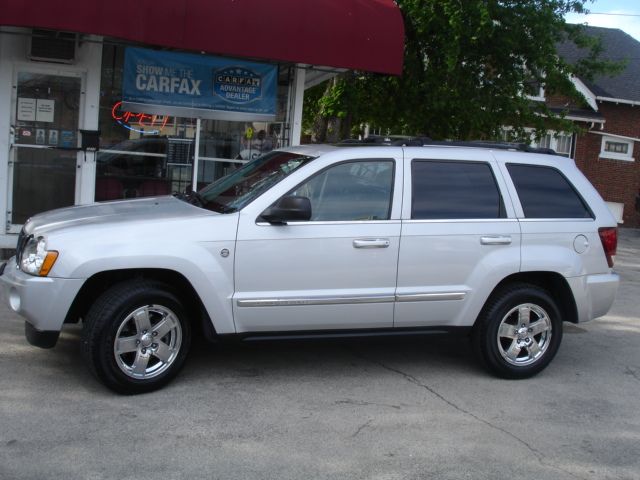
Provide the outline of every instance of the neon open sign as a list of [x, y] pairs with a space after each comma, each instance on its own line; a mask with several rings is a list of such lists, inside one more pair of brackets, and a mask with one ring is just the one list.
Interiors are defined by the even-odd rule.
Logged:
[[[170, 117], [165, 115], [154, 115], [142, 113], [135, 113], [127, 111], [123, 111], [121, 108], [123, 102], [119, 101], [112, 106], [112, 118], [119, 124], [125, 128], [139, 133], [152, 134], [159, 134], [167, 124]], [[148, 128], [152, 128], [154, 130], [148, 130]]]

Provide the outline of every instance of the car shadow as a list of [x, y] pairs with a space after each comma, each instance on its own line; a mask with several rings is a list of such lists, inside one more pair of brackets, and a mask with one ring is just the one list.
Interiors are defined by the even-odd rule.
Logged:
[[276, 340], [211, 344], [200, 341], [195, 342], [187, 365], [182, 374], [187, 381], [201, 381], [214, 373], [218, 377], [257, 377], [269, 374], [275, 376], [301, 376], [317, 374], [329, 374], [333, 377], [338, 377], [349, 370], [373, 366], [386, 368], [390, 365], [423, 369], [428, 368], [438, 369], [445, 367], [449, 372], [477, 374], [481, 367], [473, 354], [469, 338], [463, 335], [433, 334], [416, 337], [411, 337], [328, 339]]

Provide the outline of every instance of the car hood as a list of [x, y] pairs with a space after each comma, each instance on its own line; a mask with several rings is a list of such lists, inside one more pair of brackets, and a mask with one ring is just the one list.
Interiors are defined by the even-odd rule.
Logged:
[[25, 223], [24, 230], [26, 234], [42, 234], [74, 226], [99, 225], [113, 223], [122, 223], [179, 218], [216, 215], [216, 213], [196, 207], [188, 203], [171, 196], [162, 196], [128, 200], [105, 202], [59, 209], [39, 214], [32, 217]]

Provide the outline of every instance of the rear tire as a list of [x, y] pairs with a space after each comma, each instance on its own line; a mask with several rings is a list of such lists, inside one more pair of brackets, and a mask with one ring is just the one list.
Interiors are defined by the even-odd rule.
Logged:
[[167, 384], [182, 368], [191, 344], [191, 326], [181, 302], [171, 291], [168, 286], [159, 282], [147, 280], [134, 280], [117, 284], [99, 297], [87, 313], [82, 335], [82, 353], [93, 374], [105, 385], [118, 393], [133, 394], [153, 391]]
[[502, 378], [519, 379], [531, 377], [544, 369], [556, 355], [562, 339], [562, 319], [555, 301], [548, 292], [537, 286], [521, 283], [505, 287], [492, 295], [483, 309], [473, 330], [472, 338], [475, 350], [489, 371]]

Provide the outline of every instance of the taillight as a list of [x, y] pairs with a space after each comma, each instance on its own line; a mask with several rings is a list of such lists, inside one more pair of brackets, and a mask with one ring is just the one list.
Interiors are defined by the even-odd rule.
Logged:
[[599, 234], [609, 267], [613, 267], [614, 263], [614, 258], [612, 258], [616, 255], [617, 245], [617, 227], [603, 227], [598, 229]]

